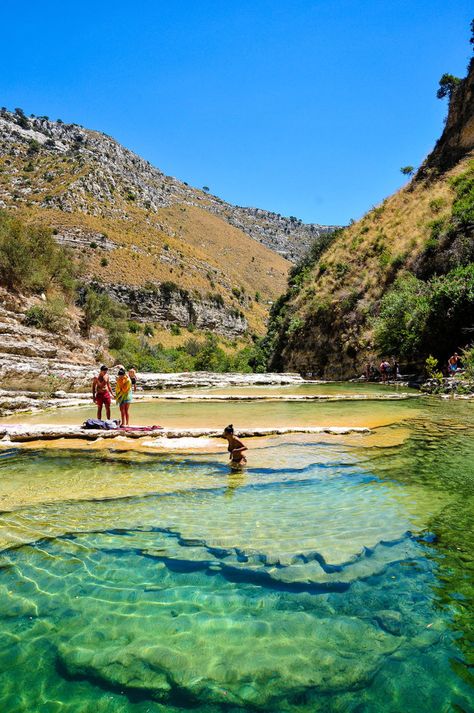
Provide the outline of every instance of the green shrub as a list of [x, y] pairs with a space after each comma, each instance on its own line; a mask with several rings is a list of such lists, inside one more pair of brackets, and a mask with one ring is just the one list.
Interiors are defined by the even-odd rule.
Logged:
[[199, 371], [211, 371], [218, 372], [227, 371], [229, 365], [229, 361], [226, 354], [218, 345], [218, 339], [216, 335], [208, 332], [204, 345], [196, 356], [195, 361], [195, 369]]
[[53, 238], [51, 230], [42, 226], [28, 225], [4, 211], [0, 211], [0, 283], [8, 289], [25, 293], [46, 291], [53, 286], [60, 287], [66, 294], [72, 294], [75, 287], [75, 279], [78, 269], [72, 259], [70, 251], [58, 245]]
[[422, 347], [424, 333], [430, 312], [428, 289], [425, 283], [410, 274], [406, 274], [397, 278], [392, 289], [381, 300], [380, 314], [375, 323], [375, 344], [381, 353], [396, 354], [403, 358], [412, 358]]
[[445, 358], [453, 348], [466, 343], [466, 334], [465, 327], [474, 324], [474, 264], [470, 264], [424, 282], [409, 273], [398, 277], [390, 291], [386, 293], [381, 302], [380, 313], [374, 324], [376, 345], [381, 353], [399, 354], [401, 358], [414, 359], [431, 354]]
[[425, 361], [425, 368], [428, 378], [434, 379], [441, 380], [443, 375], [439, 368], [438, 360], [430, 354]]
[[287, 333], [290, 335], [300, 330], [304, 324], [304, 321], [300, 318], [296, 316], [294, 316], [290, 321], [287, 328]]
[[181, 334], [181, 330], [178, 324], [172, 323], [170, 326], [170, 330], [173, 335], [177, 336]]
[[465, 372], [466, 377], [471, 380], [474, 380], [474, 344], [471, 344], [462, 351], [462, 360]]
[[39, 305], [35, 305], [28, 309], [25, 315], [25, 323], [29, 326], [47, 330], [53, 332], [62, 332], [67, 326], [66, 305], [63, 299], [57, 297], [49, 300]]
[[346, 275], [349, 270], [349, 265], [345, 262], [337, 262], [334, 267], [335, 267], [336, 276], [340, 279], [341, 279]]
[[112, 340], [115, 344], [118, 338], [116, 333], [121, 331], [124, 335], [128, 330], [128, 310], [104, 292], [100, 292], [92, 288], [88, 288], [84, 293], [81, 301], [81, 305], [83, 312], [83, 316], [81, 324], [81, 330], [84, 336], [89, 336], [91, 327], [95, 324], [104, 328], [112, 336]]
[[208, 293], [208, 299], [218, 306], [219, 307], [223, 308], [225, 303], [224, 304], [224, 299], [222, 295], [221, 294], [217, 292], [212, 292], [214, 293]]
[[159, 287], [160, 291], [165, 299], [169, 300], [174, 292], [179, 291], [179, 287], [175, 282], [171, 281], [163, 281]]
[[429, 202], [429, 204], [430, 209], [433, 213], [437, 213], [445, 206], [446, 202], [442, 197], [441, 197], [433, 199]]

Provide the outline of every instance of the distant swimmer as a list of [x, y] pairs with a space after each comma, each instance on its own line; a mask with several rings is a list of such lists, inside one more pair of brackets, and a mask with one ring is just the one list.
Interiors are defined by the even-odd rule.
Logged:
[[223, 436], [228, 442], [229, 457], [231, 461], [231, 466], [243, 465], [248, 461], [242, 452], [249, 449], [234, 435], [234, 429], [232, 424], [229, 424], [224, 430]]

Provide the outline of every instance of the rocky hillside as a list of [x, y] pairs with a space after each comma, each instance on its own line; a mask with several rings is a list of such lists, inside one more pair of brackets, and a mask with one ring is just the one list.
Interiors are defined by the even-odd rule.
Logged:
[[449, 350], [462, 348], [471, 341], [474, 324], [474, 307], [471, 283], [474, 277], [474, 65], [471, 61], [468, 76], [452, 89], [448, 116], [444, 131], [435, 148], [409, 184], [371, 210], [359, 221], [339, 233], [326, 249], [313, 260], [291, 271], [289, 291], [274, 306], [268, 341], [271, 352], [270, 366], [313, 373], [331, 378], [346, 378], [364, 372], [366, 363], [384, 356], [394, 356], [409, 361], [423, 360], [430, 352], [444, 362]]
[[[20, 109], [13, 112], [2, 109], [0, 113], [0, 207], [16, 210], [22, 219], [52, 225], [58, 242], [75, 249], [84, 263], [87, 277], [131, 306], [134, 319], [143, 319], [141, 305], [146, 310], [146, 319], [186, 325], [196, 317], [196, 326], [238, 336], [246, 332], [262, 333], [269, 305], [284, 289], [289, 265], [305, 253], [312, 241], [330, 231], [330, 227], [303, 224], [294, 217], [287, 218], [263, 210], [233, 206], [210, 194], [165, 175], [149, 163], [104, 134], [42, 117], [26, 117]], [[158, 295], [162, 283], [174, 284], [173, 297], [151, 307], [150, 294]]]

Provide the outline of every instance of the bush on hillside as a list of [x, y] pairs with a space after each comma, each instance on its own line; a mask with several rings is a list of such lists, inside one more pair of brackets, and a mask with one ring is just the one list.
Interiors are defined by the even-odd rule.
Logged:
[[218, 345], [218, 339], [216, 335], [212, 333], [207, 333], [205, 341], [201, 349], [195, 358], [195, 369], [199, 371], [204, 371], [223, 372], [228, 370], [229, 365], [229, 361], [226, 354]]
[[20, 220], [4, 211], [0, 211], [0, 283], [9, 290], [26, 293], [31, 292], [39, 293], [56, 286], [69, 295], [74, 291], [77, 268], [71, 257], [71, 252], [56, 244], [50, 229], [43, 226], [25, 224]]
[[81, 324], [81, 330], [84, 336], [88, 337], [93, 324], [103, 327], [109, 333], [109, 346], [113, 349], [119, 349], [123, 347], [126, 334], [128, 330], [128, 310], [105, 293], [98, 292], [92, 288], [88, 288], [84, 294], [81, 304], [83, 312], [83, 316]]
[[463, 350], [462, 355], [462, 361], [464, 368], [466, 377], [471, 380], [474, 380], [474, 344], [471, 344]]
[[411, 358], [421, 350], [425, 330], [430, 311], [428, 289], [426, 284], [411, 274], [406, 274], [397, 278], [392, 289], [382, 299], [379, 317], [375, 323], [375, 344], [381, 353], [394, 354], [407, 359]]
[[382, 299], [379, 317], [375, 321], [375, 344], [381, 353], [398, 355], [407, 359], [416, 359], [429, 354], [433, 354], [444, 359], [454, 349], [466, 344], [468, 337], [468, 330], [474, 326], [474, 263], [452, 270], [448, 274], [435, 277], [425, 282], [410, 274], [406, 274], [399, 277], [392, 288]]
[[66, 305], [64, 301], [60, 296], [46, 300], [43, 304], [35, 305], [28, 309], [25, 316], [25, 322], [27, 326], [35, 327], [40, 329], [44, 329], [54, 333], [63, 331], [67, 326], [68, 322], [66, 314]]

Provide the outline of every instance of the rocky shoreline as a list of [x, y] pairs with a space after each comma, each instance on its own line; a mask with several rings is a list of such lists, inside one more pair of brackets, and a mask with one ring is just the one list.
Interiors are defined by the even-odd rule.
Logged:
[[[19, 426], [0, 425], [0, 443], [7, 446], [12, 443], [65, 439], [76, 439], [92, 441], [117, 438], [136, 439], [144, 438], [151, 439], [158, 439], [163, 438], [170, 439], [207, 437], [208, 438], [222, 438], [222, 429], [196, 428], [180, 429], [176, 428], [147, 431], [143, 429], [129, 430], [116, 429], [112, 430], [86, 429], [76, 426], [61, 426], [31, 425]], [[354, 433], [369, 434], [371, 430], [365, 427], [338, 427], [334, 426], [320, 427], [304, 427], [272, 428], [255, 428], [236, 431], [237, 436], [244, 438], [261, 437], [275, 435], [302, 434], [320, 434], [343, 435]]]

